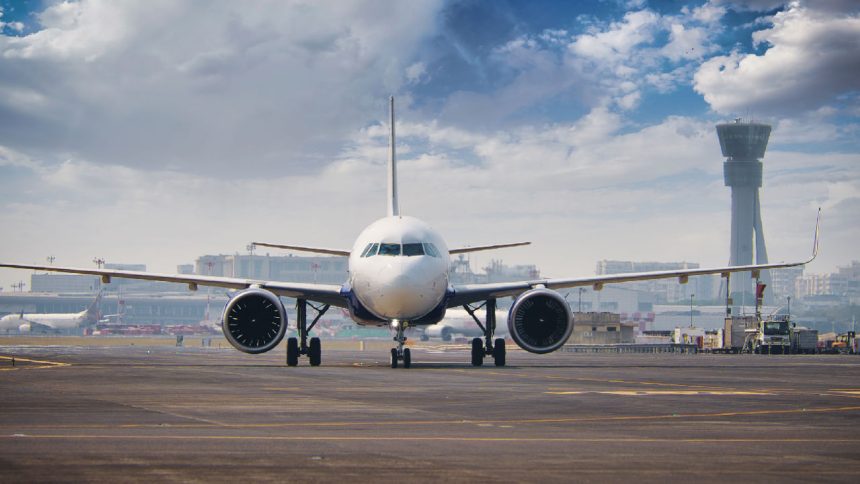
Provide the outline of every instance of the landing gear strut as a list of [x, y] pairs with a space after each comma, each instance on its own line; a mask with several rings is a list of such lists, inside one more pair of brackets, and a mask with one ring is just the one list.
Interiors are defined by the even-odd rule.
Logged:
[[391, 353], [390, 362], [391, 368], [397, 368], [398, 362], [402, 360], [404, 368], [411, 368], [411, 352], [409, 348], [404, 348], [404, 345], [407, 339], [404, 334], [405, 329], [409, 326], [407, 321], [392, 320], [392, 326], [396, 329], [397, 333], [393, 339], [398, 344], [396, 348], [391, 348]]
[[[308, 333], [317, 323], [330, 307], [328, 304], [318, 307], [308, 303], [305, 299], [297, 299], [296, 305], [298, 338], [294, 337], [287, 338], [287, 350], [286, 361], [288, 366], [297, 366], [299, 356], [304, 355], [308, 357], [311, 366], [319, 366], [321, 363], [321, 343], [319, 337], [312, 337], [308, 342]], [[307, 324], [307, 306], [310, 305], [317, 313], [310, 325]]]
[[[496, 328], [496, 321], [495, 317], [496, 305], [496, 299], [488, 299], [482, 306], [473, 307], [467, 304], [462, 307], [469, 313], [484, 333], [484, 341], [482, 342], [481, 338], [473, 338], [471, 346], [471, 364], [474, 366], [482, 366], [485, 356], [492, 356], [494, 360], [495, 366], [505, 366], [506, 360], [505, 340], [502, 338], [493, 339]], [[485, 322], [483, 325], [474, 313], [482, 307], [485, 307]]]

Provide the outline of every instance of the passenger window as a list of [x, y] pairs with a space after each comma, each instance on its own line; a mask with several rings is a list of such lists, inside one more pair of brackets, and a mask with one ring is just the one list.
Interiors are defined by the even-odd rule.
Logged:
[[425, 254], [424, 249], [421, 243], [408, 243], [403, 245], [403, 255], [408, 257], [415, 256], [420, 256]]
[[401, 253], [401, 248], [400, 244], [392, 244], [382, 243], [379, 247], [379, 255], [394, 256], [399, 256]]
[[379, 248], [379, 244], [377, 243], [373, 243], [369, 249], [365, 257], [371, 257], [376, 255]]

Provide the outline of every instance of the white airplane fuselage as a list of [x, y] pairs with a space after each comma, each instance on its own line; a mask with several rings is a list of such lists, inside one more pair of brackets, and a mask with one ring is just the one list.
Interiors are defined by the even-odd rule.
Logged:
[[48, 313], [40, 314], [10, 314], [0, 318], [0, 330], [13, 330], [20, 331], [23, 325], [29, 331], [31, 323], [51, 329], [57, 330], [77, 328], [83, 325], [87, 322], [87, 310], [77, 313], [62, 313], [52, 314]]
[[365, 318], [353, 316], [359, 323], [377, 323], [393, 321], [415, 322], [441, 307], [448, 290], [449, 249], [441, 235], [427, 224], [417, 218], [406, 216], [390, 216], [378, 220], [370, 225], [358, 236], [349, 257], [349, 285], [358, 303], [379, 321], [369, 321]]

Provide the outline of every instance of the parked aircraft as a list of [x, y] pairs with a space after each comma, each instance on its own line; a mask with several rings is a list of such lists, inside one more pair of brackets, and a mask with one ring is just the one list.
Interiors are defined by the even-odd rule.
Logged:
[[[496, 299], [504, 297], [515, 297], [506, 322], [510, 336], [519, 347], [533, 353], [550, 353], [565, 344], [573, 329], [570, 307], [557, 289], [586, 286], [599, 291], [605, 284], [675, 277], [684, 284], [691, 275], [719, 274], [727, 278], [734, 272], [751, 272], [755, 278], [762, 270], [798, 266], [809, 262], [817, 255], [817, 226], [812, 258], [799, 262], [693, 269], [495, 283], [455, 285], [449, 283], [450, 255], [527, 244], [521, 243], [450, 249], [440, 233], [418, 218], [400, 214], [395, 146], [394, 99], [390, 98], [387, 216], [372, 223], [361, 232], [350, 250], [256, 243], [261, 245], [348, 257], [349, 277], [342, 285], [272, 281], [200, 275], [166, 274], [106, 269], [77, 268], [3, 263], [2, 267], [97, 275], [107, 284], [113, 277], [183, 283], [195, 291], [199, 285], [223, 287], [240, 290], [226, 305], [222, 318], [224, 336], [238, 350], [248, 353], [263, 353], [276, 347], [285, 335], [288, 320], [280, 296], [297, 298], [297, 336], [287, 339], [287, 365], [296, 366], [300, 356], [307, 356], [312, 367], [321, 364], [321, 343], [318, 337], [308, 338], [308, 333], [330, 307], [346, 308], [354, 321], [361, 325], [390, 325], [396, 332], [396, 347], [391, 349], [391, 368], [412, 366], [410, 348], [404, 348], [404, 330], [409, 326], [428, 326], [442, 321], [448, 308], [462, 307], [472, 311], [484, 309], [483, 338], [472, 339], [471, 364], [481, 366], [485, 357], [492, 356], [497, 367], [506, 364], [505, 339], [496, 338]], [[308, 305], [317, 313], [308, 325]]]
[[101, 290], [87, 309], [77, 313], [37, 313], [25, 314], [23, 310], [19, 313], [6, 315], [0, 318], [0, 330], [11, 331], [17, 331], [21, 333], [40, 332], [55, 332], [60, 330], [76, 328], [96, 323], [100, 320], [99, 307], [102, 295]]

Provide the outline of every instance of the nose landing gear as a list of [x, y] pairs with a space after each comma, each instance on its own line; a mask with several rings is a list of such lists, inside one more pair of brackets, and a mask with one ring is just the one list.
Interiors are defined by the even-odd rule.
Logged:
[[411, 368], [411, 352], [409, 348], [403, 348], [407, 338], [404, 334], [405, 329], [409, 326], [407, 321], [392, 320], [392, 326], [396, 329], [397, 333], [393, 339], [397, 343], [397, 347], [391, 349], [391, 353], [390, 362], [391, 368], [397, 368], [399, 361], [403, 361], [403, 368]]

